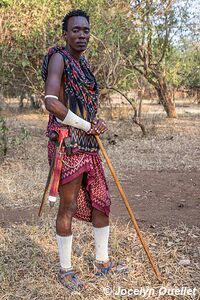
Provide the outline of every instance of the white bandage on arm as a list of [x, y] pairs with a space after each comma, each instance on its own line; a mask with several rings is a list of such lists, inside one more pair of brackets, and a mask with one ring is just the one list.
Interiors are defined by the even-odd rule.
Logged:
[[68, 110], [67, 114], [64, 120], [62, 121], [57, 118], [56, 118], [58, 122], [62, 122], [62, 124], [68, 125], [86, 131], [84, 132], [88, 132], [91, 128], [91, 123], [81, 118], [75, 114], [70, 110]]
[[[70, 110], [68, 110], [67, 115], [66, 115], [64, 120], [62, 121], [58, 118], [56, 118], [58, 122], [61, 122], [62, 124], [72, 126], [76, 128], [84, 130], [86, 132], [88, 132], [91, 128], [91, 123], [81, 118], [75, 114]], [[58, 97], [54, 95], [45, 95], [45, 99], [49, 98], [53, 98], [57, 100], [58, 100]]]

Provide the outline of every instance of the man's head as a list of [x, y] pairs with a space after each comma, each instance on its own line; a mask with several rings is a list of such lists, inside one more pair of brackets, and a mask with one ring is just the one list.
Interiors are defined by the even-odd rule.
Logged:
[[71, 11], [64, 17], [62, 27], [64, 36], [67, 41], [68, 46], [74, 51], [81, 53], [82, 52], [86, 49], [89, 40], [90, 34], [90, 28], [89, 17], [84, 11], [80, 10], [74, 10], [72, 11]]

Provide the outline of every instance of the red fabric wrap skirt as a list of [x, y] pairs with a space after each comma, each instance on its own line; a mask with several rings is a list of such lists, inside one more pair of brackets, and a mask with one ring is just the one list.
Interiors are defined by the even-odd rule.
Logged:
[[[110, 196], [108, 189], [102, 164], [101, 159], [98, 152], [79, 152], [69, 156], [64, 154], [60, 179], [60, 184], [61, 186], [70, 182], [76, 178], [81, 174], [86, 173], [87, 175], [85, 184], [81, 186], [77, 199], [77, 210], [74, 217], [85, 221], [92, 222], [92, 208], [95, 208], [109, 216], [110, 210], [111, 201]], [[50, 164], [52, 157], [55, 145], [52, 142], [48, 142], [48, 158]]]

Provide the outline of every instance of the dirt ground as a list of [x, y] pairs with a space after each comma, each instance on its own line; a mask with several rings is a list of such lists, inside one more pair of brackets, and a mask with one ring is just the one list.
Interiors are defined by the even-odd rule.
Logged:
[[[109, 131], [103, 138], [104, 145], [119, 178], [122, 186], [138, 221], [144, 228], [155, 226], [178, 225], [183, 222], [188, 226], [199, 226], [200, 186], [200, 165], [199, 161], [200, 147], [200, 120], [198, 114], [191, 116], [183, 115], [176, 120], [169, 120], [160, 115], [155, 115], [149, 119], [148, 113], [143, 121], [148, 131], [147, 137], [141, 137], [140, 128], [128, 121], [109, 121]], [[47, 122], [47, 115], [29, 113], [25, 111], [24, 113], [11, 115], [6, 119], [11, 128], [10, 147], [7, 157], [1, 165], [3, 172], [1, 180], [3, 184], [0, 212], [1, 222], [5, 225], [11, 222], [27, 222], [27, 213], [31, 220], [37, 220], [37, 210], [48, 171], [48, 165], [46, 159], [46, 146], [47, 140], [44, 136], [45, 127]], [[129, 220], [129, 216], [109, 170], [104, 162], [107, 177], [112, 198], [112, 217], [126, 222]], [[30, 202], [30, 198], [24, 197], [28, 193], [37, 193], [30, 189], [39, 183], [38, 199]], [[20, 183], [25, 186], [16, 197], [11, 197]], [[39, 182], [29, 182], [30, 170], [34, 171], [33, 176]], [[16, 181], [13, 192], [11, 188], [12, 180]], [[27, 130], [27, 141], [23, 135], [23, 130]], [[18, 143], [11, 142], [18, 135]], [[12, 170], [17, 171], [14, 175]], [[41, 168], [44, 172], [40, 173]]]
[[[161, 113], [156, 113], [154, 105], [142, 118], [147, 130], [147, 136], [143, 137], [138, 126], [132, 124], [131, 120], [125, 121], [108, 121], [109, 130], [102, 140], [140, 227], [150, 242], [155, 241], [151, 246], [152, 250], [165, 270], [165, 276], [171, 276], [171, 284], [190, 285], [198, 288], [200, 280], [200, 268], [199, 264], [200, 250], [199, 243], [200, 231], [199, 227], [200, 203], [200, 165], [199, 161], [200, 149], [200, 109], [197, 105], [194, 112], [182, 112], [177, 119], [172, 120], [168, 119]], [[44, 134], [48, 116], [24, 110], [22, 113], [7, 112], [6, 116], [9, 129], [8, 142], [8, 152], [6, 158], [1, 161], [0, 183], [0, 224], [4, 241], [15, 240], [13, 230], [21, 234], [22, 230], [28, 236], [32, 231], [39, 235], [38, 228], [44, 230], [49, 223], [49, 218], [55, 220], [57, 207], [50, 210], [47, 204], [42, 219], [38, 219], [37, 214], [48, 171], [48, 167], [46, 155], [46, 148], [47, 140]], [[127, 228], [127, 237], [134, 234], [134, 240], [137, 239], [131, 225], [129, 216], [111, 175], [102, 156], [112, 200], [111, 220], [114, 230], [119, 236], [125, 227]], [[34, 286], [29, 294], [20, 294], [18, 285], [19, 279], [15, 281], [14, 287], [9, 289], [10, 293], [5, 293], [5, 288], [8, 288], [9, 276], [5, 275], [8, 270], [0, 261], [0, 265], [4, 272], [4, 295], [1, 299], [69, 299], [40, 293], [34, 297], [35, 290]], [[167, 268], [161, 257], [161, 253], [166, 257], [172, 253], [177, 253], [171, 265], [175, 264], [174, 271], [170, 271], [170, 275], [166, 273]], [[140, 274], [137, 284], [141, 286], [146, 280], [150, 286], [155, 283]], [[188, 297], [175, 297], [167, 296], [159, 299], [199, 299], [198, 296], [192, 298]], [[189, 266], [182, 267], [178, 264], [183, 259], [190, 259]], [[14, 297], [15, 291], [19, 292], [19, 297]], [[126, 258], [130, 257], [127, 246]], [[6, 243], [2, 249], [5, 256]], [[108, 298], [101, 295], [95, 299]], [[154, 249], [154, 244], [159, 245], [157, 250]], [[19, 239], [17, 244], [22, 251]], [[50, 239], [53, 232], [51, 228]], [[52, 241], [48, 241], [52, 246]]]
[[[142, 228], [154, 228], [168, 225], [177, 226], [183, 223], [190, 227], [195, 226], [199, 226], [200, 200], [200, 187], [199, 183], [200, 179], [200, 172], [192, 172], [152, 171], [130, 172], [130, 180], [125, 180], [121, 181], [122, 186], [130, 203], [132, 209], [138, 222]], [[37, 222], [37, 215], [38, 207], [18, 208], [0, 208], [0, 215], [1, 223], [4, 227], [10, 223], [34, 222]], [[112, 208], [111, 212], [112, 218], [127, 223], [130, 219], [129, 215], [114, 182], [110, 180], [109, 182], [110, 192], [112, 196]]]

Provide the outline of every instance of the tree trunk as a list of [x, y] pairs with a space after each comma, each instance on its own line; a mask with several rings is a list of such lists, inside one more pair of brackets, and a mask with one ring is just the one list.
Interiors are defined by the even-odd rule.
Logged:
[[196, 94], [196, 98], [197, 104], [200, 104], [200, 89], [198, 88], [197, 87]]
[[177, 116], [174, 100], [173, 102], [173, 94], [168, 90], [165, 82], [160, 82], [160, 80], [158, 86], [155, 87], [156, 90], [159, 98], [160, 103], [162, 104], [167, 114], [167, 117], [172, 118], [176, 118]]

